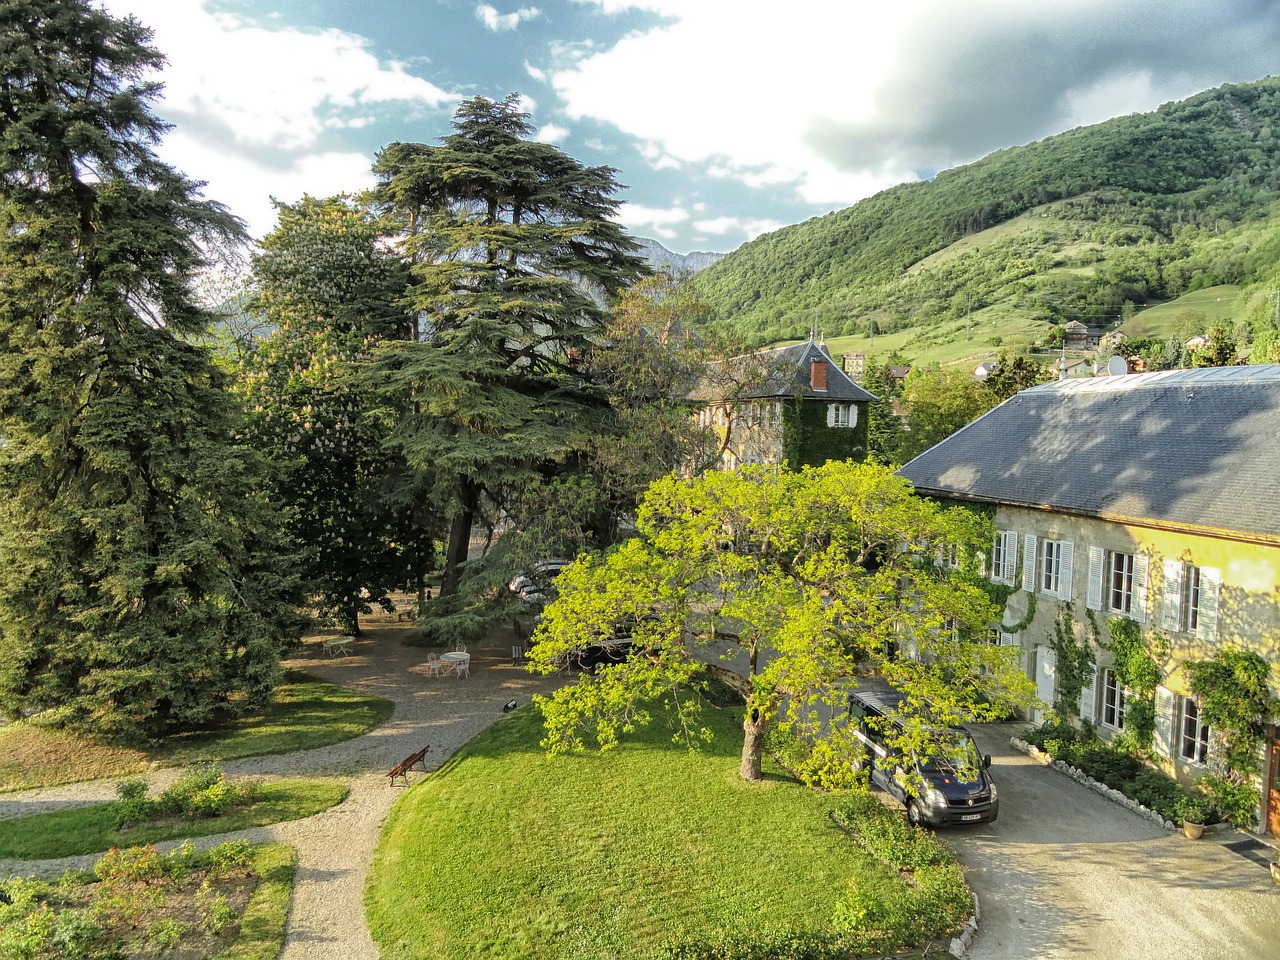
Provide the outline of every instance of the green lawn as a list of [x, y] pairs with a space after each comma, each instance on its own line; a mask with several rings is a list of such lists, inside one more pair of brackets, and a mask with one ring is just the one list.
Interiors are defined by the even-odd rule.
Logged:
[[358, 693], [292, 670], [276, 690], [273, 703], [262, 713], [239, 719], [219, 729], [173, 737], [149, 751], [93, 742], [82, 737], [24, 722], [0, 726], [0, 792], [33, 788], [85, 780], [131, 775], [154, 765], [178, 765], [298, 751], [329, 745], [359, 736], [383, 724], [390, 716], [394, 706], [389, 700]]
[[696, 934], [768, 922], [780, 928], [824, 928], [853, 876], [884, 870], [829, 820], [839, 796], [810, 791], [772, 767], [765, 783], [749, 785], [737, 778], [740, 718], [733, 710], [708, 715], [717, 740], [696, 755], [670, 742], [670, 732], [658, 722], [611, 752], [549, 758], [540, 750], [541, 716], [529, 706], [498, 722], [396, 803], [380, 841], [365, 894], [370, 928], [384, 958], [615, 959], [648, 957], [674, 933]]
[[126, 830], [115, 830], [114, 804], [101, 804], [0, 821], [0, 859], [49, 859], [104, 851], [112, 847], [126, 847], [174, 839], [227, 833], [252, 827], [305, 818], [340, 803], [349, 793], [346, 783], [327, 779], [290, 779], [259, 785], [257, 800], [250, 805], [233, 809], [218, 817], [147, 822]]

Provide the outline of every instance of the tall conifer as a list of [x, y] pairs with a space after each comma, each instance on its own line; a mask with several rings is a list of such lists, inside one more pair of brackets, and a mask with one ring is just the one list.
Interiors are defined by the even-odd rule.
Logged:
[[611, 217], [617, 210], [615, 170], [585, 166], [553, 146], [532, 141], [529, 119], [513, 94], [497, 102], [477, 96], [457, 108], [453, 132], [437, 146], [395, 142], [381, 152], [375, 165], [381, 203], [401, 218], [414, 281], [410, 301], [421, 325], [416, 341], [384, 350], [377, 381], [389, 396], [403, 398], [412, 405], [393, 441], [411, 463], [436, 472], [438, 493], [451, 518], [444, 591], [453, 591], [478, 511], [486, 496], [500, 507], [528, 494], [530, 487], [575, 468], [600, 432], [610, 429], [607, 397], [588, 374], [585, 357], [602, 330], [606, 302], [644, 272], [636, 246]]
[[0, 708], [9, 718], [35, 714], [76, 728], [116, 736], [152, 736], [262, 704], [276, 682], [293, 599], [271, 516], [258, 492], [258, 462], [234, 441], [238, 415], [208, 354], [182, 338], [200, 332], [209, 319], [190, 295], [191, 278], [203, 261], [202, 246], [241, 239], [240, 224], [217, 204], [199, 198], [199, 186], [156, 159], [151, 148], [166, 128], [149, 109], [159, 86], [148, 78], [164, 61], [137, 20], [114, 18], [80, 0], [3, 0], [0, 11]]

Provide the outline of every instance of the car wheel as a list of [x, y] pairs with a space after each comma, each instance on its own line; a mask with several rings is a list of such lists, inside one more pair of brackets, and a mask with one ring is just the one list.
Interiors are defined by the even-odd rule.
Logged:
[[906, 815], [908, 823], [914, 827], [921, 827], [922, 823], [918, 806], [914, 800], [908, 800], [906, 804]]

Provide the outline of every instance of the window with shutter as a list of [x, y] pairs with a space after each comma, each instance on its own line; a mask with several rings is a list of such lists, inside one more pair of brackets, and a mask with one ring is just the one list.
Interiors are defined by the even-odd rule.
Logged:
[[1124, 691], [1112, 669], [1103, 670], [1103, 688], [1102, 725], [1114, 729], [1121, 729], [1123, 725], [1124, 703]]
[[1163, 686], [1157, 686], [1154, 705], [1155, 713], [1153, 746], [1160, 755], [1167, 758], [1172, 756], [1172, 748], [1176, 736], [1175, 725], [1175, 695]]
[[1127, 612], [1131, 618], [1140, 623], [1146, 622], [1149, 557], [1143, 554], [1133, 556], [1133, 585], [1132, 594]]
[[1089, 550], [1089, 562], [1086, 607], [1091, 610], [1102, 610], [1103, 575], [1105, 560], [1105, 552], [1103, 548], [1091, 546]]
[[1183, 760], [1202, 765], [1207, 762], [1211, 734], [1209, 726], [1203, 723], [1197, 703], [1194, 699], [1183, 697], [1181, 701], [1181, 718], [1179, 744], [1179, 754]]
[[1221, 572], [1215, 568], [1199, 568], [1198, 594], [1196, 607], [1197, 619], [1195, 628], [1197, 637], [1203, 642], [1210, 643], [1216, 642], [1218, 635], [1218, 614], [1221, 583]]
[[1072, 599], [1073, 561], [1074, 548], [1070, 541], [1063, 541], [1059, 543], [1060, 557], [1060, 565], [1057, 595], [1059, 599], [1068, 602]]
[[1091, 667], [1085, 670], [1080, 696], [1079, 709], [1081, 719], [1090, 723], [1096, 722], [1096, 673]]
[[1037, 539], [1035, 535], [1027, 534], [1024, 538], [1022, 589], [1029, 593], [1034, 592], [1036, 587], [1036, 579]]
[[1004, 541], [1004, 552], [1006, 560], [1004, 572], [1001, 581], [1011, 586], [1015, 583], [1016, 575], [1016, 565], [1018, 538], [1016, 531], [1007, 531], [1002, 534]]
[[1163, 563], [1162, 606], [1161, 625], [1164, 630], [1179, 631], [1183, 629], [1182, 611], [1183, 565], [1180, 561], [1165, 559]]

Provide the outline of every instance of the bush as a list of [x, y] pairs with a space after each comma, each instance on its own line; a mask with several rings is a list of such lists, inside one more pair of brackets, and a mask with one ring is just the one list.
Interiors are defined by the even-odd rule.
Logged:
[[1258, 789], [1249, 784], [1238, 783], [1230, 779], [1213, 775], [1206, 775], [1200, 779], [1199, 784], [1220, 816], [1236, 827], [1247, 827], [1256, 822], [1256, 812], [1260, 802], [1260, 795]]

